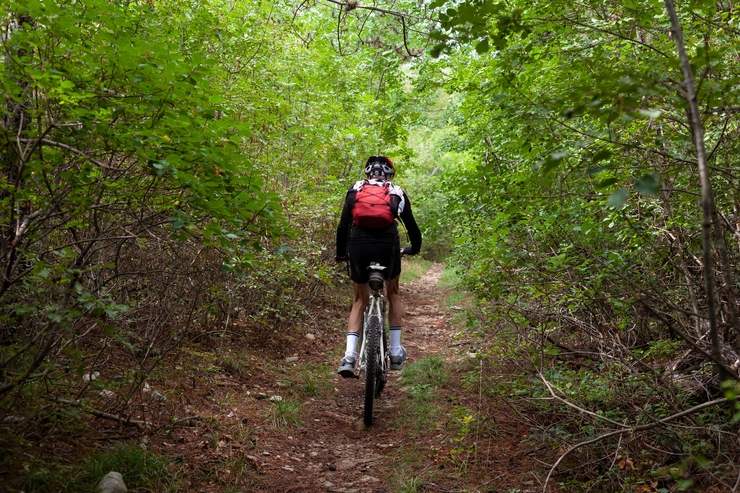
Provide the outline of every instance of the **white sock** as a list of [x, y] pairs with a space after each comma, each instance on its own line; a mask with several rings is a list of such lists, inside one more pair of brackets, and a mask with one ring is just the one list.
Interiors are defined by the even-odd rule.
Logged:
[[359, 332], [347, 332], [346, 344], [345, 357], [352, 357], [357, 358], [358, 355], [356, 346], [359, 339]]
[[390, 326], [390, 354], [396, 356], [400, 354], [402, 350], [401, 341], [401, 336], [402, 328], [399, 326]]

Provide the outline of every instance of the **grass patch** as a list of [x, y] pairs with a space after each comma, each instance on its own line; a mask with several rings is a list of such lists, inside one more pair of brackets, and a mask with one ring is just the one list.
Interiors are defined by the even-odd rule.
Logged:
[[117, 471], [121, 473], [129, 489], [146, 488], [155, 491], [171, 491], [176, 486], [173, 478], [167, 469], [168, 462], [165, 458], [143, 449], [137, 445], [128, 443], [120, 445], [110, 450], [90, 456], [83, 464], [81, 471], [82, 484], [72, 490], [77, 491], [91, 491], [100, 479], [110, 471]]
[[432, 425], [439, 414], [439, 407], [436, 403], [437, 389], [448, 381], [448, 375], [441, 358], [433, 356], [421, 359], [407, 366], [401, 376], [401, 382], [407, 391], [407, 398], [403, 403], [404, 410], [401, 416], [404, 424], [419, 431]]
[[448, 266], [446, 266], [442, 273], [439, 283], [439, 287], [443, 289], [444, 295], [443, 304], [447, 311], [452, 314], [452, 324], [457, 327], [462, 327], [467, 326], [470, 318], [471, 297], [463, 288], [461, 274], [456, 270]]
[[302, 366], [297, 370], [295, 381], [296, 386], [295, 390], [301, 395], [305, 397], [318, 397], [327, 394], [331, 388], [331, 378], [333, 375], [333, 368], [326, 364], [309, 364]]
[[141, 490], [163, 492], [177, 491], [178, 487], [177, 477], [169, 471], [167, 460], [163, 457], [141, 448], [135, 444], [125, 443], [108, 450], [95, 453], [76, 466], [66, 466], [50, 463], [38, 464], [30, 467], [24, 481], [23, 490], [29, 493], [38, 493], [51, 491], [68, 492], [95, 491], [95, 487], [105, 474], [111, 471], [120, 472], [129, 491]]
[[248, 363], [240, 354], [229, 351], [220, 354], [216, 363], [228, 374], [237, 378], [245, 376], [247, 373]]
[[449, 377], [443, 361], [439, 356], [430, 356], [418, 360], [405, 367], [401, 376], [401, 381], [403, 385], [428, 385], [434, 387], [438, 387], [444, 385], [447, 381]]
[[414, 446], [401, 448], [398, 455], [394, 461], [395, 465], [390, 477], [390, 481], [391, 491], [402, 493], [416, 493], [424, 490], [424, 483], [430, 479], [424, 473], [419, 471], [427, 461], [426, 452]]
[[400, 480], [396, 491], [400, 493], [416, 493], [420, 491], [423, 485], [423, 481], [420, 476], [408, 475], [404, 475]]
[[449, 265], [445, 265], [440, 277], [439, 286], [444, 289], [459, 289], [462, 283], [462, 276], [460, 272], [453, 267]]
[[403, 283], [411, 282], [420, 278], [431, 268], [432, 262], [423, 258], [417, 257], [405, 257], [404, 260], [400, 280]]
[[439, 407], [435, 401], [435, 390], [432, 386], [423, 384], [419, 385], [412, 385], [407, 387], [407, 399], [402, 403], [403, 411], [401, 419], [405, 426], [415, 429], [418, 432], [431, 426], [439, 415]]
[[301, 424], [300, 411], [301, 403], [291, 399], [285, 399], [283, 400], [273, 402], [269, 412], [269, 420], [272, 426], [276, 428], [282, 428], [299, 426]]

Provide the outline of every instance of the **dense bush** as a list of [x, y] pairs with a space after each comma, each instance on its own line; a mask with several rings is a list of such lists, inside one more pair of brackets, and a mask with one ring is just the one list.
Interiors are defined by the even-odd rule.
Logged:
[[[701, 190], [684, 82], [668, 15], [660, 4], [642, 2], [570, 4], [566, 2], [484, 2], [442, 6], [435, 52], [446, 54], [420, 71], [416, 86], [427, 90], [427, 106], [433, 108], [443, 98], [453, 105], [444, 118], [422, 118], [411, 136], [417, 159], [417, 183], [424, 188], [424, 228], [444, 235], [467, 286], [481, 300], [491, 336], [491, 357], [502, 356], [528, 375], [525, 393], [552, 398], [537, 373], [551, 381], [558, 395], [592, 411], [634, 427], [724, 396], [738, 376], [738, 280], [737, 177], [738, 126], [734, 113], [739, 100], [733, 85], [732, 10], [710, 1], [682, 5], [679, 17], [698, 87], [715, 207], [712, 223], [711, 250], [715, 303], [711, 306], [706, 289], [702, 237]], [[653, 429], [630, 439], [622, 435], [574, 451], [573, 464], [602, 460], [598, 479], [591, 470], [568, 469], [561, 480], [579, 479], [600, 490], [620, 490], [650, 477], [649, 460], [661, 485], [734, 484], [737, 447], [719, 437], [737, 430], [731, 404], [703, 410], [701, 427]], [[540, 412], [543, 440], [554, 445], [593, 438], [611, 425], [556, 402]], [[609, 454], [618, 440], [627, 457], [643, 456], [643, 467], [616, 474]], [[516, 378], [506, 387], [511, 395], [521, 395]], [[708, 310], [715, 307], [716, 327], [709, 323]], [[644, 451], [645, 442], [656, 444], [659, 450]], [[661, 448], [674, 437], [673, 447]]]

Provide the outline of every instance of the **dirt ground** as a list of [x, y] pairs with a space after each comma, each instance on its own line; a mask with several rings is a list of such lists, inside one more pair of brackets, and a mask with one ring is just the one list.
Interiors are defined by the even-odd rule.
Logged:
[[[410, 418], [409, 389], [403, 387], [400, 372], [394, 372], [376, 406], [374, 426], [366, 429], [361, 421], [363, 389], [361, 380], [342, 379], [333, 372], [344, 346], [343, 314], [324, 315], [317, 327], [338, 316], [328, 329], [305, 334], [305, 342], [290, 344], [286, 356], [258, 352], [249, 356], [251, 372], [237, 379], [227, 375], [213, 375], [210, 389], [196, 383], [191, 390], [184, 389], [179, 411], [197, 416], [192, 426], [174, 428], [170, 435], [157, 441], [156, 447], [180, 458], [188, 491], [366, 492], [425, 491], [500, 491], [523, 492], [540, 490], [532, 471], [543, 466], [532, 463], [524, 444], [527, 430], [506, 406], [474, 390], [478, 361], [464, 332], [454, 327], [438, 283], [443, 266], [435, 265], [419, 279], [401, 287], [407, 306], [403, 339], [409, 355], [407, 366], [429, 357], [441, 359], [450, 378], [433, 394], [433, 419], [420, 423]], [[473, 380], [473, 391], [463, 390], [461, 380]], [[466, 428], [466, 412], [475, 425]]]
[[[439, 285], [444, 266], [435, 264], [416, 281], [401, 284], [402, 296], [407, 306], [403, 339], [409, 358], [402, 372], [393, 372], [376, 406], [374, 425], [366, 429], [362, 423], [363, 381], [338, 377], [334, 371], [344, 350], [349, 291], [341, 303], [318, 302], [305, 314], [305, 325], [272, 330], [238, 317], [212, 338], [180, 347], [176, 357], [151, 372], [129, 409], [133, 418], [154, 424], [149, 427], [134, 427], [101, 415], [87, 417], [84, 431], [45, 433], [35, 447], [51, 459], [72, 465], [96, 451], [104, 451], [123, 442], [137, 444], [163, 457], [174, 480], [160, 490], [213, 493], [262, 492], [499, 492], [518, 493], [542, 491], [537, 478], [543, 477], [547, 466], [533, 458], [537, 450], [527, 439], [526, 420], [482, 382], [500, 377], [477, 357], [480, 343], [460, 319], [462, 309], [449, 301], [452, 293]], [[413, 368], [427, 368], [426, 380], [412, 381]], [[97, 409], [107, 409], [102, 397]]]

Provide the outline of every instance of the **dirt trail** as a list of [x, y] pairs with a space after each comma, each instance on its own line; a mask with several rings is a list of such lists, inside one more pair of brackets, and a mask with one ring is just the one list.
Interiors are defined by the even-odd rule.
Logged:
[[[452, 491], [461, 488], [463, 484], [492, 482], [479, 478], [465, 478], [469, 474], [475, 474], [472, 465], [468, 471], [453, 468], [446, 474], [444, 470], [449, 448], [443, 444], [450, 435], [437, 427], [428, 433], [410, 433], [401, 425], [405, 392], [399, 381], [399, 372], [392, 372], [388, 385], [376, 406], [375, 423], [370, 429], [364, 429], [361, 419], [363, 391], [362, 382], [334, 377], [333, 386], [334, 399], [311, 399], [303, 405], [303, 427], [277, 435], [266, 430], [258, 436], [262, 451], [257, 459], [259, 471], [265, 476], [273, 491], [307, 492], [312, 491], [345, 492], [389, 492], [398, 490], [399, 449], [410, 445], [423, 447], [427, 452], [420, 469], [436, 468], [436, 482], [419, 482], [419, 491]], [[453, 341], [454, 329], [443, 307], [443, 295], [438, 285], [443, 266], [436, 264], [421, 278], [400, 287], [407, 306], [403, 340], [409, 355], [407, 364], [435, 354], [450, 364], [469, 357], [464, 341]], [[512, 435], [511, 440], [500, 441], [494, 446], [509, 456], [519, 441]], [[505, 474], [488, 469], [486, 473], [499, 481]], [[488, 442], [488, 464], [479, 464], [487, 468], [491, 466], [491, 442]], [[511, 430], [513, 435], [522, 432], [515, 426]], [[452, 400], [451, 396], [441, 395], [441, 400]], [[449, 485], [459, 485], [452, 490]]]
[[[421, 426], [408, 422], [410, 393], [401, 386], [400, 372], [393, 372], [375, 410], [375, 424], [367, 430], [362, 424], [363, 385], [360, 380], [339, 378], [333, 371], [343, 348], [343, 314], [326, 312], [313, 322], [313, 334], [294, 334], [295, 343], [279, 356], [252, 351], [247, 355], [252, 372], [238, 380], [222, 373], [215, 374], [198, 398], [188, 389], [185, 410], [206, 418], [193, 428], [181, 429], [159, 445], [182, 456], [192, 491], [217, 492], [323, 492], [348, 493], [414, 491], [515, 491], [519, 493], [534, 491], [536, 485], [532, 478], [533, 464], [524, 445], [527, 429], [499, 399], [484, 397], [478, 385], [478, 360], [471, 358], [472, 340], [458, 335], [445, 302], [446, 293], [438, 285], [443, 267], [435, 263], [419, 280], [401, 285], [402, 296], [407, 306], [403, 342], [409, 354], [408, 364], [433, 356], [443, 361], [447, 382], [433, 391], [435, 414]], [[299, 422], [274, 424], [275, 410], [290, 401], [300, 406]], [[319, 391], [300, 393], [299, 375], [309, 369], [320, 376]], [[466, 429], [466, 415], [476, 424], [474, 433]]]
[[[375, 423], [370, 429], [365, 430], [362, 424], [363, 387], [361, 381], [334, 377], [334, 399], [309, 401], [303, 408], [304, 427], [288, 435], [286, 444], [280, 437], [267, 435], [261, 441], [268, 452], [272, 446], [281, 453], [262, 457], [261, 469], [264, 474], [271, 476], [276, 491], [295, 491], [368, 492], [391, 491], [385, 479], [393, 464], [388, 463], [397, 447], [409, 439], [399, 427], [399, 415], [403, 394], [399, 381], [399, 372], [392, 372], [390, 380], [376, 406]], [[437, 286], [442, 269], [441, 265], [436, 265], [420, 279], [401, 287], [402, 295], [407, 305], [403, 345], [408, 349], [409, 363], [431, 354], [445, 355], [452, 339], [452, 331], [440, 306], [440, 296]]]

